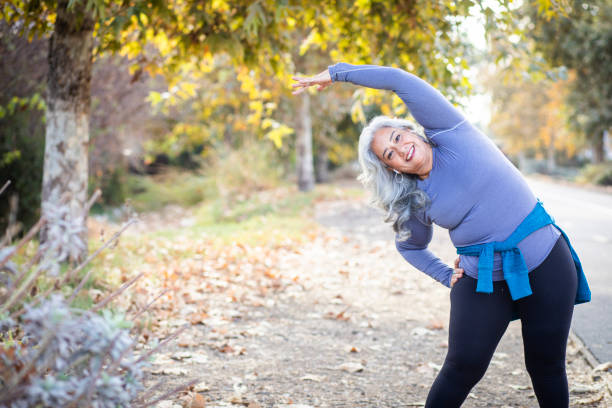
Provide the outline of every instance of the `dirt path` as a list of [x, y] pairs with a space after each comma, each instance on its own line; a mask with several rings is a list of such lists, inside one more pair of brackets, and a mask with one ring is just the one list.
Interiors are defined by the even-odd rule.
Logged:
[[[447, 289], [409, 266], [395, 250], [391, 235], [376, 213], [359, 200], [319, 203], [314, 213], [321, 226], [313, 235], [313, 240], [296, 251], [290, 251], [276, 261], [280, 283], [259, 300], [221, 297], [209, 300], [208, 317], [200, 324], [191, 326], [175, 345], [166, 349], [152, 366], [149, 382], [164, 380], [164, 390], [194, 378], [202, 380], [187, 397], [160, 402], [159, 407], [200, 406], [191, 398], [198, 392], [209, 407], [246, 406], [252, 407], [404, 407], [423, 406], [429, 388], [446, 355], [449, 302]], [[537, 405], [524, 365], [519, 322], [513, 322], [501, 342], [486, 375], [469, 396], [463, 407], [533, 407]], [[572, 406], [605, 407], [612, 402], [604, 383], [610, 380], [610, 373], [600, 373], [593, 377], [591, 369], [578, 352], [577, 345], [569, 343], [567, 368], [570, 380]], [[445, 232], [437, 230], [430, 248], [449, 264], [455, 255]]]

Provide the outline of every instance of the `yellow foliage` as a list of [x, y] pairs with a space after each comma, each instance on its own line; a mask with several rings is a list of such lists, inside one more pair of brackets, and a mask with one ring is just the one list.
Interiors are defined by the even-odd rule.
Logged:
[[278, 123], [274, 121], [272, 128], [269, 132], [267, 132], [265, 136], [271, 140], [272, 140], [276, 147], [279, 148], [282, 146], [283, 137], [293, 134], [294, 130], [290, 127], [286, 125]]
[[578, 137], [569, 130], [565, 120], [566, 110], [564, 101], [566, 97], [565, 93], [568, 88], [568, 81], [560, 81], [542, 80], [538, 82], [533, 82], [523, 79], [508, 77], [506, 83], [501, 83], [496, 80], [493, 86], [495, 96], [497, 90], [499, 96], [494, 99], [494, 108], [490, 125], [494, 132], [505, 140], [505, 146], [508, 153], [514, 154], [527, 149], [532, 150], [537, 157], [544, 157], [549, 149], [553, 148], [558, 151], [564, 151], [569, 158], [576, 153], [579, 141]]
[[212, 3], [212, 9], [215, 11], [221, 12], [225, 12], [230, 10], [230, 7], [225, 0], [213, 0]]

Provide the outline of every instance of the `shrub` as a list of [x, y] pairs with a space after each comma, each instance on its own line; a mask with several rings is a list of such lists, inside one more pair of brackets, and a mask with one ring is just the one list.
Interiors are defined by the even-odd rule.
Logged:
[[[0, 249], [0, 268], [5, 275], [0, 288], [0, 407], [15, 408], [38, 407], [89, 407], [112, 408], [134, 406], [151, 406], [157, 401], [136, 403], [139, 392], [143, 390], [143, 368], [147, 362], [147, 358], [156, 348], [139, 357], [134, 354], [135, 341], [130, 335], [131, 323], [122, 315], [102, 309], [107, 303], [138, 279], [140, 274], [88, 310], [72, 308], [70, 304], [88, 279], [93, 268], [82, 278], [70, 297], [66, 300], [61, 291], [86, 265], [87, 261], [61, 277], [59, 263], [67, 254], [57, 249], [58, 239], [40, 245], [34, 257], [21, 263], [11, 261], [23, 246], [28, 243], [43, 225], [45, 220], [40, 220], [26, 235], [16, 247]], [[75, 226], [52, 220], [58, 234], [79, 233]], [[104, 249], [116, 240], [129, 223], [99, 249]], [[47, 212], [49, 217], [61, 216], [62, 211]], [[39, 290], [46, 284], [49, 288], [44, 291]]]
[[280, 184], [283, 174], [282, 167], [277, 157], [277, 153], [269, 142], [259, 142], [246, 140], [240, 148], [231, 150], [226, 147], [220, 148], [214, 156], [212, 163], [206, 170], [207, 175], [214, 178], [219, 195], [223, 197], [231, 197], [235, 195], [249, 195], [254, 192], [276, 187]]
[[584, 167], [577, 179], [579, 181], [585, 183], [591, 183], [599, 185], [612, 185], [612, 162], [604, 162], [606, 163], [595, 164], [591, 164]]
[[127, 407], [143, 388], [142, 382], [144, 362], [133, 355], [134, 340], [129, 336], [130, 323], [107, 311], [101, 315], [91, 312], [70, 309], [61, 295], [55, 294], [35, 307], [24, 305], [24, 312], [19, 323], [7, 316], [0, 324], [3, 333], [18, 333], [18, 341], [5, 341], [4, 347], [0, 349], [3, 387], [0, 405], [10, 407], [59, 407], [71, 405], [81, 407]]

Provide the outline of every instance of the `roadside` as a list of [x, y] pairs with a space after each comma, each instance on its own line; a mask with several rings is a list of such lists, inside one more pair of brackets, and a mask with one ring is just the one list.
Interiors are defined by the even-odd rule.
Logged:
[[[180, 398], [163, 401], [159, 407], [189, 406], [224, 407], [229, 406], [270, 407], [380, 407], [423, 406], [428, 389], [443, 361], [446, 352], [448, 331], [448, 289], [408, 265], [395, 250], [388, 228], [361, 198], [317, 202], [313, 216], [321, 225], [313, 225], [305, 240], [281, 247], [262, 258], [262, 264], [271, 266], [257, 275], [257, 268], [203, 269], [200, 275], [192, 275], [189, 281], [190, 299], [199, 295], [198, 306], [177, 300], [183, 319], [167, 318], [164, 327], [177, 327], [190, 321], [189, 328], [157, 358], [150, 370], [149, 383], [162, 380], [164, 391], [196, 378], [201, 382]], [[513, 322], [501, 342], [485, 377], [470, 395], [464, 407], [528, 407], [537, 405], [524, 366], [519, 322]], [[567, 367], [571, 391], [571, 406], [606, 407], [612, 404], [610, 371], [594, 371], [582, 356], [579, 344], [569, 341]], [[431, 249], [449, 264], [455, 258], [445, 231], [435, 231]], [[256, 253], [263, 250], [255, 245], [239, 245], [237, 251]], [[197, 310], [203, 313], [202, 319], [189, 320]]]
[[541, 180], [562, 185], [567, 186], [579, 188], [584, 190], [598, 192], [608, 194], [612, 194], [612, 186], [599, 185], [590, 183], [580, 183], [573, 181], [565, 179], [566, 178], [552, 176], [540, 173], [530, 173], [525, 175], [528, 178], [532, 178], [537, 180]]

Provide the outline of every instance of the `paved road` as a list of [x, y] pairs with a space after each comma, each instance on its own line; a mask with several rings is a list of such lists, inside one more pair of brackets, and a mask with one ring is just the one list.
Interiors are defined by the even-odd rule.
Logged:
[[592, 301], [586, 304], [578, 305], [575, 310], [572, 328], [600, 362], [612, 361], [612, 194], [587, 190], [578, 187], [558, 184], [540, 179], [528, 179], [533, 190], [553, 216], [556, 222], [568, 235], [582, 262], [592, 293]]

